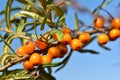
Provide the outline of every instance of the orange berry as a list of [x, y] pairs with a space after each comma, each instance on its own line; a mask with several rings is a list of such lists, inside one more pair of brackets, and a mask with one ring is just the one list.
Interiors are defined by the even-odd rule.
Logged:
[[60, 53], [59, 58], [65, 57], [64, 56], [68, 51], [68, 49], [66, 45], [60, 44], [57, 46], [60, 50]]
[[42, 61], [40, 54], [38, 53], [33, 53], [30, 57], [30, 62], [35, 66], [37, 66], [41, 64], [42, 63], [41, 59]]
[[48, 44], [45, 42], [41, 41], [37, 39], [36, 42], [37, 49], [38, 48], [42, 50], [47, 48]]
[[83, 43], [88, 43], [91, 39], [91, 37], [89, 33], [85, 32], [81, 33], [79, 36], [79, 40]]
[[53, 62], [52, 61], [51, 57], [50, 57], [47, 55], [43, 55], [42, 58], [42, 64], [49, 63]]
[[72, 39], [71, 34], [67, 33], [64, 33], [63, 37], [61, 42], [66, 45], [69, 44], [70, 44], [70, 43]]
[[53, 36], [52, 36], [55, 41], [58, 41], [58, 35], [57, 34], [53, 34]]
[[27, 54], [25, 50], [25, 48], [26, 47], [22, 46], [20, 47], [16, 50], [16, 54], [19, 56], [23, 56]]
[[111, 31], [110, 29], [109, 36], [111, 40], [113, 40], [118, 39], [116, 38], [120, 37], [120, 30], [118, 29], [112, 29]]
[[120, 29], [120, 18], [114, 18], [111, 24], [112, 24], [112, 27], [115, 28]]
[[103, 28], [104, 26], [104, 19], [103, 18], [99, 16], [100, 17], [95, 18], [94, 21], [94, 26], [98, 28]]
[[101, 44], [106, 44], [109, 40], [109, 38], [107, 34], [103, 33], [102, 33], [98, 35], [98, 43]]
[[25, 52], [29, 54], [32, 54], [33, 53], [35, 49], [35, 45], [34, 42], [30, 41], [31, 42], [26, 42], [24, 46], [25, 46]]
[[24, 60], [23, 63], [24, 69], [29, 70], [33, 70], [34, 68], [33, 64], [28, 60]]
[[48, 50], [48, 56], [52, 57], [50, 58], [55, 58], [59, 57], [60, 53], [60, 52], [59, 48], [55, 47], [50, 47]]
[[62, 30], [63, 33], [69, 33], [70, 34], [71, 33], [71, 29], [67, 27], [63, 27]]
[[74, 50], [80, 50], [82, 47], [82, 42], [78, 39], [73, 39], [70, 44], [71, 48]]

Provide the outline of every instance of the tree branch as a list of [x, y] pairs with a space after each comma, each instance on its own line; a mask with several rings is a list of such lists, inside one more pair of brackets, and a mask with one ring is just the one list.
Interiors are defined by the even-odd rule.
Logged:
[[2, 67], [0, 67], [0, 72], [1, 72], [14, 65], [14, 64], [18, 64], [17, 63], [26, 59], [29, 58], [30, 54], [29, 56], [28, 54], [24, 56], [17, 59], [13, 60], [9, 63]]

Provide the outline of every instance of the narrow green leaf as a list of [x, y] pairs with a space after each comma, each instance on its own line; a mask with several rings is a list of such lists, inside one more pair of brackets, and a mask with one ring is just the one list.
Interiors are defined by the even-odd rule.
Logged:
[[11, 8], [13, 0], [8, 0], [7, 3], [5, 13], [5, 19], [7, 27], [9, 30], [12, 30], [11, 21], [10, 20]]
[[27, 4], [28, 2], [25, 0], [16, 0], [19, 2], [23, 4]]
[[98, 54], [100, 53], [94, 50], [87, 49], [83, 49], [78, 51], [81, 53], [89, 53], [94, 54]]
[[5, 20], [3, 18], [0, 22], [0, 29], [4, 23]]
[[109, 0], [109, 1], [103, 4], [102, 7], [103, 8], [104, 8], [112, 2], [112, 0]]
[[58, 6], [57, 5], [54, 9], [55, 13], [59, 16], [62, 16], [64, 13], [62, 9]]
[[103, 45], [99, 44], [100, 47], [106, 50], [110, 51], [111, 49]]
[[6, 46], [10, 48], [13, 53], [16, 54], [16, 53], [9, 44], [9, 43], [4, 40], [1, 34], [0, 35], [1, 40], [5, 43]]
[[[9, 33], [5, 33], [5, 35], [3, 37], [4, 40], [8, 38], [9, 37]], [[0, 39], [0, 42], [2, 42], [2, 39]]]
[[40, 30], [44, 30], [45, 24], [47, 20], [48, 16], [49, 15], [46, 15], [43, 20], [41, 24]]
[[75, 13], [74, 21], [75, 23], [74, 28], [75, 30], [79, 30], [79, 22], [77, 13]]
[[[10, 9], [12, 10], [10, 11], [14, 11], [21, 10], [21, 8], [19, 7], [15, 7]], [[2, 10], [0, 13], [0, 15], [3, 15], [5, 12], [5, 10]]]

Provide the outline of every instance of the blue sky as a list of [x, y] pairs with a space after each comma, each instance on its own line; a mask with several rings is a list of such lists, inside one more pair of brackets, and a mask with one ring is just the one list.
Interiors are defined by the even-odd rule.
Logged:
[[[120, 52], [119, 54], [120, 48], [120, 38], [115, 41], [110, 42], [107, 44], [105, 45], [111, 48], [111, 51], [107, 51], [99, 47], [96, 40], [90, 44], [90, 45], [85, 48], [88, 49], [92, 49], [100, 52], [100, 54], [98, 55], [94, 55], [87, 53], [84, 54], [80, 53], [74, 51], [74, 52], [71, 57], [68, 63], [63, 69], [56, 73], [53, 72], [53, 74], [57, 79], [58, 80], [120, 80]], [[78, 3], [83, 6], [90, 8], [92, 10], [98, 6], [102, 0], [77, 0], [77, 4]], [[74, 8], [70, 7], [69, 6], [68, 13], [66, 21], [68, 26], [72, 29], [74, 25], [74, 13], [76, 12]], [[116, 8], [116, 7], [119, 2], [118, 0], [114, 0], [104, 9], [106, 9], [115, 17], [117, 17]], [[89, 15], [84, 13], [79, 13], [79, 19], [83, 20], [86, 24], [92, 24], [92, 22], [93, 18]], [[4, 5], [5, 4], [1, 4], [0, 10], [2, 10]], [[5, 1], [0, 0], [0, 3], [5, 3]], [[106, 17], [107, 15], [104, 13], [101, 14]], [[2, 46], [0, 42], [0, 54], [1, 52], [1, 46]], [[17, 47], [15, 46], [14, 46], [15, 48]], [[1, 17], [0, 19], [1, 21]]]

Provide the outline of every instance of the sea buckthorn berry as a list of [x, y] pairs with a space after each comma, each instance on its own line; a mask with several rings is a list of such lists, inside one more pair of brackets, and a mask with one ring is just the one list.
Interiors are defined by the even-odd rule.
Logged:
[[97, 17], [94, 19], [94, 26], [98, 28], [103, 28], [104, 26], [104, 21], [103, 17], [99, 17], [101, 16]]
[[53, 62], [52, 61], [51, 57], [47, 55], [43, 55], [42, 58], [42, 64], [49, 63]]
[[114, 18], [111, 24], [112, 24], [112, 27], [115, 28], [120, 29], [120, 18]]
[[48, 57], [49, 55], [52, 59], [57, 58], [59, 57], [60, 53], [60, 49], [56, 47], [50, 47], [48, 50]]
[[60, 50], [60, 53], [59, 58], [65, 57], [64, 56], [68, 51], [68, 49], [66, 45], [60, 44], [57, 46]]
[[79, 40], [83, 43], [87, 43], [90, 42], [91, 38], [90, 34], [86, 32], [82, 32], [79, 36]]
[[34, 69], [34, 65], [28, 60], [24, 60], [23, 63], [23, 65], [24, 69], [29, 70], [33, 70]]
[[82, 42], [78, 39], [73, 39], [70, 44], [71, 48], [74, 50], [80, 50], [82, 47]]
[[67, 27], [64, 26], [62, 29], [62, 32], [65, 33], [69, 33], [70, 34], [71, 33], [71, 29]]
[[107, 34], [103, 33], [102, 33], [98, 35], [98, 43], [104, 45], [102, 44], [106, 44], [109, 40], [109, 38]]
[[118, 29], [112, 29], [111, 31], [110, 29], [109, 36], [111, 40], [113, 40], [118, 39], [116, 38], [120, 37], [120, 30]]
[[25, 52], [29, 54], [32, 54], [33, 53], [35, 49], [35, 45], [34, 42], [30, 41], [31, 42], [26, 42], [24, 46], [25, 46]]
[[57, 34], [53, 34], [53, 36], [52, 36], [55, 41], [58, 41], [58, 35]]
[[48, 44], [45, 42], [41, 41], [37, 39], [36, 42], [37, 49], [38, 48], [42, 50], [47, 48]]
[[25, 48], [26, 47], [22, 46], [20, 47], [16, 50], [16, 54], [19, 56], [23, 56], [27, 54], [25, 50]]
[[67, 33], [64, 33], [63, 37], [61, 42], [66, 45], [69, 44], [70, 44], [70, 43], [72, 39], [71, 34]]
[[31, 63], [35, 66], [37, 66], [41, 64], [42, 62], [42, 61], [41, 57], [39, 53], [33, 53], [30, 57], [30, 59], [29, 59]]

